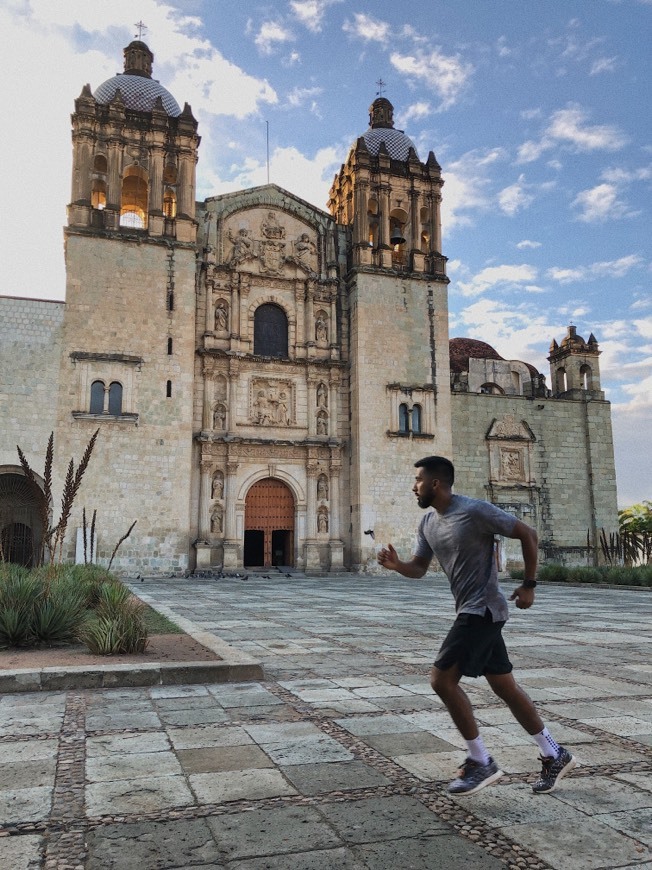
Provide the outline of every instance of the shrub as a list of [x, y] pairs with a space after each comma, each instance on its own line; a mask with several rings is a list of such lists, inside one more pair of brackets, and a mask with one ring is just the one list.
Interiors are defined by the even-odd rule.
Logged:
[[32, 620], [32, 633], [38, 641], [50, 644], [57, 643], [71, 643], [78, 639], [86, 617], [86, 600], [83, 591], [76, 588], [67, 581], [63, 580], [51, 585], [39, 598], [35, 603]]
[[148, 640], [147, 632], [139, 609], [128, 607], [112, 616], [98, 616], [85, 627], [82, 633], [82, 638], [91, 652], [98, 655], [111, 655], [137, 653], [142, 653], [146, 648]]
[[130, 606], [135, 610], [137, 606], [128, 587], [119, 582], [114, 581], [101, 583], [98, 588], [98, 598], [96, 607], [97, 617], [113, 618], [126, 610], [124, 609]]
[[568, 578], [568, 570], [565, 566], [557, 564], [546, 564], [541, 567], [538, 573], [538, 577], [543, 581], [554, 582], [565, 582]]
[[43, 589], [41, 581], [19, 566], [10, 566], [8, 570], [3, 570], [3, 574], [0, 584], [0, 646], [22, 646], [28, 644], [32, 639], [33, 635], [32, 626], [35, 604]]

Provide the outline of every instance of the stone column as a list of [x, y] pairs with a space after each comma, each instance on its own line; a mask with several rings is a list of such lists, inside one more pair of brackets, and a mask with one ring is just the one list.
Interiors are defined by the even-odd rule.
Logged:
[[340, 475], [341, 467], [339, 462], [331, 464], [330, 473], [329, 491], [331, 540], [330, 543], [330, 570], [337, 571], [343, 570], [344, 566], [343, 561], [343, 544], [340, 526]]
[[201, 459], [200, 466], [199, 523], [199, 533], [196, 545], [197, 561], [197, 568], [201, 569], [210, 567], [211, 563], [210, 524], [210, 504], [212, 463], [208, 460]]
[[226, 467], [225, 492], [225, 501], [224, 548], [224, 568], [235, 568], [240, 567], [239, 550], [239, 542], [237, 538], [236, 521], [237, 473], [239, 465], [238, 461], [228, 461]]
[[319, 467], [313, 464], [307, 466], [307, 511], [306, 544], [305, 548], [306, 554], [306, 570], [321, 568], [321, 563], [318, 544], [316, 539], [317, 531], [317, 479], [319, 475]]

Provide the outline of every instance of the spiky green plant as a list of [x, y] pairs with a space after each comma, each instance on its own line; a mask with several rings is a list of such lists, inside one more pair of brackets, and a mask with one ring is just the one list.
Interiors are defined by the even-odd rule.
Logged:
[[10, 566], [10, 570], [6, 570], [0, 584], [0, 647], [27, 645], [33, 638], [32, 620], [36, 601], [43, 591], [43, 584], [39, 579], [18, 566]]
[[99, 616], [87, 624], [82, 633], [82, 639], [92, 653], [98, 655], [111, 655], [141, 653], [145, 651], [148, 641], [147, 631], [139, 612], [133, 609], [127, 609], [112, 616]]

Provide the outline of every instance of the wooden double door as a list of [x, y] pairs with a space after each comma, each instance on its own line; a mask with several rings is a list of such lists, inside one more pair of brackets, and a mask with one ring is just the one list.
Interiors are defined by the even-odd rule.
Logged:
[[247, 495], [245, 508], [244, 555], [244, 566], [251, 567], [294, 566], [294, 539], [295, 505], [292, 493], [283, 482], [274, 478], [266, 478], [253, 485]]

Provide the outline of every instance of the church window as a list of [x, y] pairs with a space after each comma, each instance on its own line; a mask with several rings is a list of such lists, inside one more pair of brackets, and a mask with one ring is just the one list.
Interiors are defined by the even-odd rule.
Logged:
[[409, 433], [409, 412], [407, 404], [403, 403], [399, 407], [399, 432], [404, 433]]
[[118, 382], [112, 382], [109, 387], [108, 406], [108, 413], [113, 416], [119, 416], [122, 411], [122, 400], [123, 390], [122, 385]]
[[95, 380], [91, 386], [90, 411], [91, 414], [99, 414], [103, 413], [104, 409], [105, 383], [100, 380]]
[[584, 390], [590, 390], [592, 385], [592, 372], [591, 367], [587, 365], [583, 365], [580, 369], [581, 387]]
[[138, 229], [145, 229], [147, 225], [148, 195], [148, 187], [144, 170], [137, 166], [132, 166], [127, 169], [123, 178], [120, 217], [120, 226]]
[[166, 384], [166, 397], [169, 398], [172, 396], [172, 381], [168, 380]]
[[254, 317], [254, 353], [260, 355], [281, 358], [288, 358], [288, 323], [286, 314], [279, 306], [272, 304], [263, 304], [257, 308]]
[[91, 204], [93, 208], [103, 210], [106, 206], [106, 183], [100, 179], [94, 179], [92, 183], [91, 198]]
[[167, 295], [167, 302], [166, 306], [168, 311], [174, 311], [174, 290], [168, 290]]
[[172, 355], [173, 351], [173, 339], [170, 337], [168, 337], [167, 344], [167, 353], [168, 355]]
[[94, 159], [93, 168], [95, 172], [106, 174], [108, 169], [107, 160], [105, 156], [101, 154], [97, 154]]
[[163, 210], [165, 218], [170, 219], [176, 218], [177, 204], [176, 193], [172, 188], [166, 187], [163, 200]]
[[421, 405], [415, 404], [412, 409], [412, 432], [415, 434], [421, 434]]
[[556, 380], [555, 387], [557, 393], [562, 393], [567, 391], [567, 376], [565, 368], [561, 367], [556, 370]]

